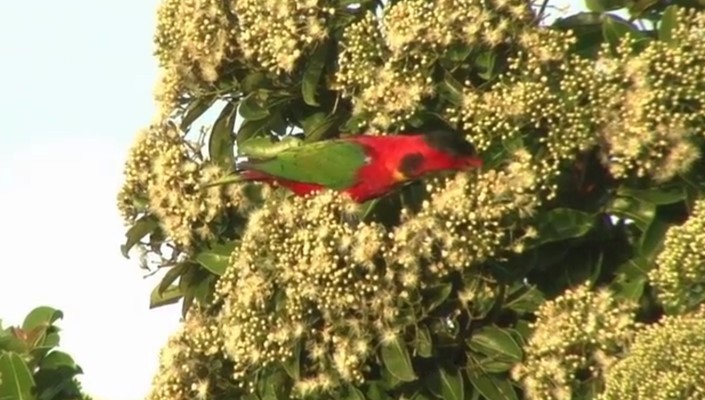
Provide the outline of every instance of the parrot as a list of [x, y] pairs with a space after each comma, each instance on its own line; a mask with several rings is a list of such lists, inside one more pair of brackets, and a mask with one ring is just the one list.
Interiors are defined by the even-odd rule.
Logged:
[[253, 156], [237, 163], [235, 168], [241, 180], [262, 182], [287, 188], [298, 196], [306, 196], [324, 189], [330, 189], [347, 194], [354, 202], [361, 203], [386, 195], [401, 185], [417, 180], [430, 173], [448, 170], [466, 170], [482, 167], [482, 162], [473, 145], [458, 134], [451, 131], [433, 131], [425, 133], [416, 133], [392, 135], [360, 135], [322, 141], [291, 147], [270, 156], [262, 157]]

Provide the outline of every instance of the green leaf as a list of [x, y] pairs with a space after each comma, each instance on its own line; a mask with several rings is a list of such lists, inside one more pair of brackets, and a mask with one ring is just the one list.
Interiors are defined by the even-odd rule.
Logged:
[[320, 79], [326, 64], [326, 58], [328, 54], [329, 47], [327, 43], [317, 47], [313, 52], [309, 59], [303, 75], [302, 88], [302, 95], [305, 103], [311, 106], [318, 106], [320, 105], [316, 99], [316, 94]]
[[362, 392], [357, 388], [353, 386], [348, 384], [349, 385], [345, 385], [345, 392], [343, 396], [342, 395], [341, 400], [366, 400], [366, 398], [363, 392]]
[[464, 380], [460, 370], [456, 370], [451, 372], [441, 368], [430, 373], [426, 381], [426, 385], [431, 392], [437, 395], [444, 400], [463, 400], [465, 397]]
[[617, 276], [610, 286], [618, 297], [636, 301], [640, 299], [644, 291], [648, 276], [649, 271], [652, 265], [646, 258], [639, 256], [628, 261], [617, 268], [615, 272]]
[[47, 327], [53, 324], [57, 320], [63, 318], [63, 312], [48, 306], [41, 306], [34, 309], [26, 316], [22, 325], [22, 330], [29, 331], [38, 327]]
[[35, 399], [33, 392], [35, 384], [32, 374], [26, 362], [18, 354], [11, 352], [0, 353], [0, 400], [31, 400]]
[[301, 349], [301, 342], [297, 341], [293, 351], [293, 356], [286, 360], [287, 361], [282, 362], [282, 366], [287, 373], [294, 381], [300, 381]]
[[622, 274], [629, 278], [647, 277], [650, 269], [648, 260], [645, 258], [640, 256], [630, 260], [619, 266], [616, 270], [616, 274]]
[[417, 378], [414, 372], [410, 356], [405, 343], [402, 342], [399, 337], [397, 337], [390, 341], [384, 342], [381, 345], [381, 357], [384, 365], [391, 375], [402, 381], [407, 382], [413, 381]]
[[69, 368], [80, 372], [80, 367], [76, 364], [74, 360], [69, 354], [57, 350], [50, 352], [47, 356], [43, 358], [40, 364], [40, 369], [48, 369]]
[[161, 294], [165, 291], [182, 275], [186, 272], [190, 265], [188, 263], [182, 262], [171, 268], [167, 271], [157, 287], [158, 294]]
[[663, 243], [665, 238], [665, 235], [671, 225], [665, 218], [657, 213], [657, 214], [651, 221], [641, 238], [639, 245], [639, 250], [642, 256], [651, 259], [657, 255], [663, 247]]
[[368, 388], [366, 391], [367, 396], [366, 396], [368, 400], [387, 400], [392, 398], [386, 392], [384, 383], [379, 381], [367, 382]]
[[11, 328], [6, 329], [8, 330], [2, 331], [6, 333], [0, 336], [0, 352], [4, 351], [13, 352], [21, 354], [27, 353], [30, 350], [29, 347], [25, 341], [17, 337], [11, 333]]
[[669, 5], [664, 11], [658, 27], [658, 34], [659, 40], [663, 41], [669, 44], [674, 44], [675, 40], [673, 36], [673, 33], [676, 28], [678, 24], [677, 13], [678, 7], [674, 5]]
[[216, 100], [216, 96], [208, 96], [206, 97], [199, 97], [192, 100], [187, 107], [184, 112], [180, 124], [180, 130], [186, 131], [190, 127], [192, 123], [205, 113]]
[[647, 37], [641, 32], [631, 23], [613, 14], [603, 14], [603, 35], [605, 40], [609, 45], [614, 54], [622, 39], [629, 35], [638, 41]]
[[432, 339], [429, 329], [424, 325], [420, 325], [416, 327], [416, 334], [414, 342], [414, 348], [417, 354], [422, 357], [427, 358], [431, 357], [433, 348]]
[[500, 379], [493, 375], [485, 373], [477, 368], [471, 368], [473, 367], [467, 369], [467, 374], [470, 381], [478, 392], [487, 399], [492, 400], [519, 400], [516, 392], [508, 379]]
[[316, 112], [301, 121], [302, 126], [307, 142], [314, 142], [326, 138], [328, 133], [330, 133], [332, 129], [339, 121], [339, 117], [333, 114], [331, 115], [327, 115], [322, 112]]
[[230, 166], [234, 161], [234, 147], [233, 132], [238, 109], [234, 103], [228, 102], [213, 125], [209, 139], [208, 148], [210, 159], [221, 165]]
[[158, 228], [159, 224], [157, 220], [151, 216], [144, 216], [136, 221], [134, 225], [126, 232], [126, 242], [121, 247], [122, 254], [125, 258], [129, 258], [129, 252], [134, 245], [140, 242], [140, 240]]
[[267, 91], [260, 90], [251, 93], [244, 98], [240, 103], [239, 108], [239, 114], [248, 121], [255, 121], [264, 119], [270, 115], [269, 109], [264, 105], [264, 101], [268, 96]]
[[480, 54], [475, 60], [475, 65], [482, 71], [477, 75], [488, 81], [492, 79], [494, 76], [495, 67], [496, 63], [496, 54], [491, 49]]
[[580, 12], [564, 18], [557, 18], [553, 24], [554, 27], [561, 29], [579, 30], [587, 28], [594, 29], [598, 29], [602, 24], [602, 15], [598, 12]]
[[465, 396], [464, 384], [464, 380], [460, 370], [456, 370], [455, 372], [448, 372], [444, 369], [440, 369], [440, 377], [442, 385], [441, 388], [441, 392], [444, 400], [464, 400]]
[[230, 256], [237, 245], [238, 241], [234, 241], [226, 243], [220, 244], [214, 246], [208, 250], [201, 251], [195, 258], [198, 263], [215, 275], [222, 276], [229, 264], [229, 260]]
[[642, 297], [647, 281], [647, 277], [638, 277], [632, 279], [620, 276], [610, 285], [611, 290], [615, 293], [617, 297], [629, 300], [637, 301]]
[[149, 307], [152, 309], [166, 305], [173, 304], [179, 301], [183, 295], [182, 291], [179, 285], [171, 285], [165, 289], [161, 289], [159, 284], [152, 291], [150, 297], [150, 303]]
[[511, 292], [508, 298], [505, 302], [506, 307], [520, 313], [534, 313], [545, 300], [545, 298], [542, 292], [534, 286], [527, 286], [521, 283], [518, 288]]
[[656, 205], [654, 204], [628, 197], [615, 197], [611, 203], [607, 207], [607, 212], [612, 215], [633, 221], [638, 228], [642, 231], [645, 231], [652, 221], [656, 214]]
[[255, 71], [250, 73], [242, 79], [241, 86], [244, 93], [250, 93], [255, 91], [259, 89], [264, 89], [269, 87], [271, 82], [263, 72], [259, 71]]
[[675, 186], [652, 189], [635, 189], [624, 186], [621, 186], [617, 191], [617, 196], [624, 196], [656, 205], [666, 205], [680, 202], [686, 199], [686, 193], [682, 186], [678, 185], [673, 185]]
[[494, 359], [501, 360], [505, 359], [515, 362], [521, 362], [523, 355], [520, 343], [519, 345], [508, 330], [491, 326], [486, 326], [473, 333], [468, 343], [469, 347], [475, 351], [486, 355]]
[[270, 131], [269, 128], [271, 121], [268, 117], [267, 119], [255, 120], [247, 120], [243, 121], [237, 133], [236, 138], [238, 145], [252, 139], [257, 137], [263, 134], [269, 134]]
[[446, 100], [452, 104], [458, 106], [462, 105], [463, 99], [463, 85], [454, 78], [451, 73], [446, 71], [443, 80], [438, 84], [437, 91], [440, 97]]
[[556, 208], [540, 216], [536, 228], [538, 232], [536, 239], [529, 243], [529, 247], [534, 247], [542, 244], [580, 237], [588, 233], [594, 225], [595, 219], [591, 214], [576, 210], [567, 208]]
[[425, 312], [430, 312], [435, 309], [443, 303], [449, 296], [452, 290], [452, 283], [445, 283], [432, 286], [423, 290], [423, 296], [425, 307]]
[[585, 4], [587, 8], [591, 11], [603, 13], [602, 12], [617, 10], [626, 7], [626, 0], [585, 0]]

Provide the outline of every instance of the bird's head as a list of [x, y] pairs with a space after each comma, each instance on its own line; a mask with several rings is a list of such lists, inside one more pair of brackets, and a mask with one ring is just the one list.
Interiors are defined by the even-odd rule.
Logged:
[[420, 142], [415, 151], [404, 155], [401, 159], [398, 168], [398, 180], [406, 180], [418, 178], [426, 174], [446, 170], [466, 170], [482, 167], [482, 161], [478, 156], [474, 146], [457, 133], [446, 131], [433, 131], [419, 136]]

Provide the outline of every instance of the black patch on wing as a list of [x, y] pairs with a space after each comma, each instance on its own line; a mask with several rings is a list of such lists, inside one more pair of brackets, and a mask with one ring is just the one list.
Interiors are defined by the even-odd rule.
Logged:
[[471, 156], [476, 156], [477, 154], [476, 150], [472, 144], [466, 140], [465, 140], [463, 136], [455, 132], [444, 130], [438, 130], [425, 133], [425, 139], [430, 146], [438, 150], [449, 154], [454, 157]]
[[401, 173], [405, 176], [414, 176], [418, 175], [418, 171], [422, 166], [425, 160], [424, 156], [419, 153], [413, 153], [407, 155], [403, 157], [398, 168]]

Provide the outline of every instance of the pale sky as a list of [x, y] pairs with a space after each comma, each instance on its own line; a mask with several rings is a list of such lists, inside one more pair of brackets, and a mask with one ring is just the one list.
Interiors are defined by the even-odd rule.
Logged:
[[124, 159], [136, 131], [150, 122], [154, 109], [152, 90], [156, 76], [156, 64], [151, 50], [157, 0], [49, 0], [21, 1], [2, 0], [0, 6], [0, 194], [0, 318], [7, 324], [20, 324], [25, 314], [38, 305], [51, 305], [64, 311], [61, 348], [73, 355], [85, 372], [81, 379], [87, 392], [99, 400], [137, 400], [145, 396], [157, 365], [159, 349], [179, 323], [180, 306], [148, 310], [148, 296], [156, 280], [144, 280], [135, 260], [125, 260], [118, 251], [125, 232], [115, 206]]
[[179, 306], [149, 311], [148, 297], [155, 280], [144, 280], [135, 260], [124, 260], [119, 249], [125, 232], [115, 206], [115, 196], [120, 184], [124, 157], [136, 131], [151, 120], [154, 110], [151, 92], [156, 78], [156, 64], [151, 54], [156, 0], [70, 0], [0, 1], [0, 176], [0, 317], [6, 323], [19, 324], [26, 313], [38, 305], [50, 305], [63, 310], [66, 316], [60, 323], [63, 349], [73, 355], [86, 372], [81, 379], [87, 392], [104, 400], [132, 400], [144, 398], [156, 368], [159, 349], [179, 323]]

